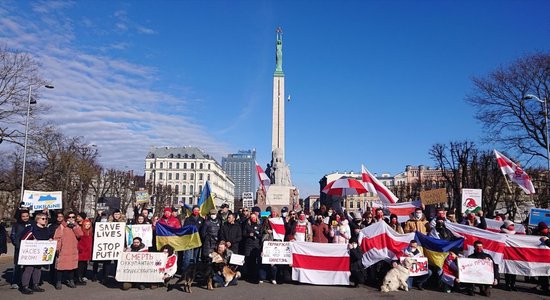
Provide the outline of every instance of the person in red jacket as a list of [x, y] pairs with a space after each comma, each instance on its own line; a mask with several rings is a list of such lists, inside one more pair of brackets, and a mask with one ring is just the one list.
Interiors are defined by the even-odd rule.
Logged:
[[181, 224], [179, 220], [175, 217], [172, 214], [172, 210], [170, 207], [166, 207], [164, 210], [164, 214], [163, 216], [158, 222], [166, 226], [168, 226], [174, 228], [181, 228]]
[[83, 234], [80, 238], [77, 245], [78, 251], [78, 264], [76, 280], [76, 285], [86, 285], [86, 282], [84, 280], [87, 270], [88, 264], [91, 259], [92, 255], [93, 239], [93, 233], [92, 224], [89, 219], [84, 219], [82, 222], [82, 228]]

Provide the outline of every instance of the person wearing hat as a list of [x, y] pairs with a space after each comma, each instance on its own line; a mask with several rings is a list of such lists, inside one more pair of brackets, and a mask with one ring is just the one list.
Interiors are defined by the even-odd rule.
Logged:
[[[517, 291], [516, 286], [515, 288], [516, 276], [515, 274], [505, 274], [505, 289], [508, 291]], [[513, 222], [509, 220], [505, 220], [500, 228], [500, 232], [502, 233], [509, 234], [511, 235], [516, 234], [515, 227], [514, 223]]]
[[169, 227], [176, 228], [176, 229], [181, 228], [181, 223], [177, 218], [173, 216], [171, 207], [165, 207], [164, 209], [164, 213], [162, 217], [158, 222], [161, 224]]
[[218, 214], [218, 217], [222, 223], [222, 225], [226, 223], [229, 214], [232, 213], [229, 209], [229, 205], [227, 203], [223, 203], [220, 207], [220, 210]]
[[396, 214], [391, 214], [390, 217], [389, 226], [396, 232], [400, 234], [404, 234], [403, 228], [402, 227], [398, 220], [398, 218]]
[[202, 254], [203, 260], [207, 260], [210, 253], [216, 250], [221, 226], [221, 221], [218, 217], [216, 208], [209, 211], [209, 215], [201, 229], [200, 234], [202, 242]]
[[261, 211], [260, 207], [256, 206], [255, 205], [252, 209], [252, 213], [256, 214], [258, 219], [259, 221], [260, 219]]
[[435, 227], [430, 230], [429, 235], [431, 237], [444, 240], [451, 241], [455, 240], [456, 238], [452, 232], [446, 227], [446, 222], [445, 218], [439, 216], [434, 220], [436, 220]]

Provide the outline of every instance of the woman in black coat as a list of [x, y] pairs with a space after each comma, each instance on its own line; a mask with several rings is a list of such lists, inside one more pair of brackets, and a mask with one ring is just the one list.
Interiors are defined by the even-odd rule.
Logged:
[[0, 255], [3, 254], [7, 254], [7, 234], [5, 225], [3, 221], [0, 221]]
[[251, 214], [250, 218], [249, 218], [244, 227], [243, 233], [243, 237], [245, 242], [245, 253], [246, 259], [245, 263], [246, 267], [246, 274], [249, 281], [253, 283], [258, 283], [258, 278], [260, 254], [261, 228], [258, 218], [256, 214]]

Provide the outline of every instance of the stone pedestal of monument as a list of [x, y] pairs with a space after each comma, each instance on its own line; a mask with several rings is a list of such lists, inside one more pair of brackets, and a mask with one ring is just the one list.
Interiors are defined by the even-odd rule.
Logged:
[[279, 212], [282, 207], [286, 207], [293, 210], [293, 203], [295, 206], [299, 205], [298, 201], [299, 197], [298, 190], [293, 186], [270, 185], [267, 190], [267, 194], [265, 199], [258, 198], [258, 202], [257, 205], [263, 210], [269, 206], [279, 208]]

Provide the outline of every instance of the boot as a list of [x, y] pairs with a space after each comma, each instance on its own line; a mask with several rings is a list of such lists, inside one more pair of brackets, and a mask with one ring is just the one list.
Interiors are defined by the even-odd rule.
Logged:
[[28, 287], [22, 287], [21, 289], [21, 293], [27, 295], [33, 294], [33, 291]]
[[35, 292], [45, 292], [45, 290], [40, 287], [36, 285], [34, 287], [33, 285], [32, 291]]
[[68, 280], [67, 283], [66, 283], [69, 288], [76, 288], [76, 286], [73, 280]]
[[62, 289], [62, 285], [61, 281], [57, 281], [55, 285], [55, 289], [57, 290], [61, 290]]
[[76, 279], [75, 284], [78, 285], [83, 286], [87, 284], [81, 277], [80, 277]]

